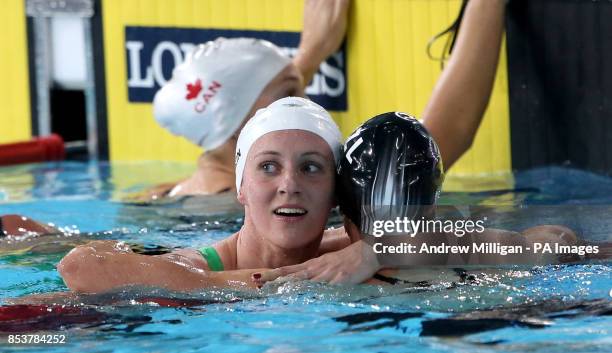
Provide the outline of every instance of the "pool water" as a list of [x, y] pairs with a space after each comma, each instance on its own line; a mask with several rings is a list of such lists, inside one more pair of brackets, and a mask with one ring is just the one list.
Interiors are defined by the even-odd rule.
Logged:
[[[217, 352], [403, 352], [410, 351], [449, 352], [529, 351], [540, 352], [607, 352], [612, 345], [612, 266], [608, 261], [587, 264], [498, 269], [480, 277], [479, 282], [459, 281], [451, 269], [431, 271], [429, 284], [386, 287], [366, 286], [335, 286], [306, 282], [268, 284], [258, 293], [244, 293], [227, 290], [214, 290], [189, 295], [156, 291], [144, 293], [137, 288], [108, 294], [65, 298], [61, 302], [77, 310], [41, 320], [24, 323], [21, 332], [65, 334], [65, 345], [18, 345], [6, 343], [11, 330], [0, 324], [0, 346], [3, 351], [46, 351], [85, 350], [92, 352], [212, 351]], [[239, 230], [242, 220], [240, 212], [200, 213], [192, 200], [189, 208], [182, 202], [150, 204], [124, 203], [125, 198], [157, 182], [176, 180], [189, 174], [190, 165], [170, 163], [142, 163], [120, 164], [66, 162], [0, 168], [0, 214], [17, 213], [57, 226], [68, 234], [52, 245], [41, 245], [28, 251], [4, 250], [0, 253], [0, 304], [6, 304], [9, 298], [67, 290], [54, 267], [69, 248], [84, 238], [116, 239], [171, 247], [193, 247], [211, 244]], [[515, 185], [511, 190], [443, 193], [440, 203], [503, 206], [532, 205], [555, 205], [573, 210], [575, 205], [601, 207], [612, 205], [612, 179], [571, 169], [547, 168], [514, 174]], [[589, 240], [610, 241], [611, 228], [598, 215], [582, 233]], [[142, 300], [143, 295], [150, 297], [177, 297], [187, 305], [179, 307], [165, 307], [153, 301]], [[336, 214], [330, 222], [338, 225], [341, 221]], [[483, 179], [481, 185], [490, 185], [492, 181]]]

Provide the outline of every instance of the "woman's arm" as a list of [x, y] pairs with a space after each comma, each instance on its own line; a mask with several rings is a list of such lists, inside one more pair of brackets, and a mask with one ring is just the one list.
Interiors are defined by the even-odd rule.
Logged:
[[349, 4], [350, 0], [306, 0], [304, 4], [304, 9], [303, 26], [298, 51], [293, 61], [302, 74], [304, 87], [308, 85], [317, 71], [320, 64], [336, 51], [340, 46], [344, 37], [346, 32]]
[[470, 0], [467, 5], [464, 17], [461, 23], [456, 44], [447, 66], [438, 80], [423, 114], [423, 123], [439, 145], [445, 168], [449, 169], [471, 145], [488, 104], [494, 81], [502, 39], [506, 0]]
[[249, 270], [227, 271], [217, 272], [207, 271], [190, 256], [185, 253], [177, 252], [169, 254], [154, 256], [139, 255], [132, 252], [125, 243], [114, 241], [95, 241], [75, 248], [60, 261], [57, 268], [67, 286], [74, 291], [84, 293], [96, 293], [108, 291], [117, 288], [133, 285], [164, 288], [175, 291], [190, 291], [214, 287], [229, 287], [241, 289], [255, 287], [250, 278], [251, 274], [259, 270]]

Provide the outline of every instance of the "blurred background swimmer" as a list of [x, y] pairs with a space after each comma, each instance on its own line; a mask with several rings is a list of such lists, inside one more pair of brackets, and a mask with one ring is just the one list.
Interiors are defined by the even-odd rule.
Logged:
[[154, 114], [159, 124], [175, 135], [183, 136], [206, 151], [198, 159], [196, 172], [189, 178], [176, 184], [162, 185], [149, 193], [148, 198], [199, 194], [208, 195], [230, 191], [234, 192], [234, 154], [236, 142], [240, 129], [256, 110], [267, 106], [278, 99], [290, 96], [305, 96], [304, 91], [321, 63], [339, 48], [345, 35], [350, 0], [307, 0], [304, 4], [303, 28], [297, 53], [293, 59], [288, 58], [273, 44], [267, 41], [250, 38], [219, 39], [199, 46], [186, 58], [185, 62], [175, 68], [172, 78], [156, 95], [154, 101]]

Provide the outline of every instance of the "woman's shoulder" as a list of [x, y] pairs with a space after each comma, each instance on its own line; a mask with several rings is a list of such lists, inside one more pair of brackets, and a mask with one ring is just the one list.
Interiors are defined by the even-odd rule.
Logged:
[[223, 264], [224, 270], [235, 270], [237, 262], [237, 247], [238, 233], [236, 233], [231, 236], [222, 240], [222, 241], [215, 243], [213, 246], [217, 252]]
[[232, 263], [234, 263], [236, 243], [235, 235], [233, 235], [209, 246], [204, 246], [197, 248], [187, 248], [174, 250], [170, 253], [158, 256], [165, 257], [174, 262], [180, 262], [193, 268], [206, 271], [210, 271], [229, 270], [233, 269]]
[[237, 234], [231, 236], [213, 244], [214, 245], [205, 246], [195, 249], [181, 249], [181, 254], [198, 263], [199, 266], [205, 270], [209, 271], [234, 270], [236, 262]]

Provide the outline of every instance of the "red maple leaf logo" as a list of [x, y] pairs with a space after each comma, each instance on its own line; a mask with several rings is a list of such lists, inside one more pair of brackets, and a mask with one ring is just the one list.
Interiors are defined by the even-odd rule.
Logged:
[[201, 91], [202, 89], [202, 84], [200, 79], [197, 79], [194, 85], [189, 83], [188, 82], [186, 87], [188, 92], [185, 99], [190, 100], [196, 98]]

